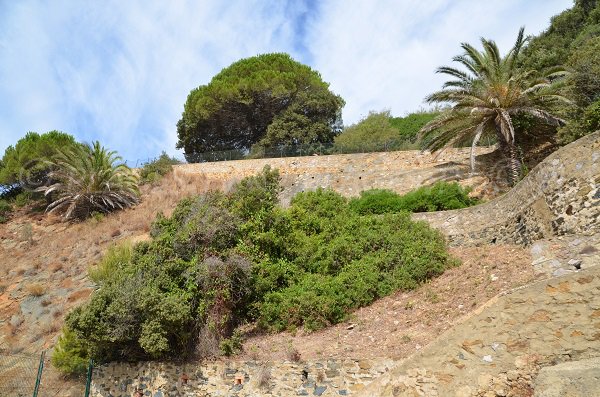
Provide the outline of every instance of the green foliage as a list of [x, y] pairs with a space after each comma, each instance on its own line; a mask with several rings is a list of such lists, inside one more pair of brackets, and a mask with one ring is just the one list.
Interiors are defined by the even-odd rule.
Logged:
[[340, 129], [341, 109], [344, 104], [343, 100], [329, 91], [328, 84], [324, 82], [316, 71], [295, 61], [288, 54], [272, 53], [243, 59], [234, 63], [215, 76], [208, 85], [201, 86], [191, 91], [185, 104], [181, 120], [177, 123], [178, 139], [177, 147], [184, 149], [186, 158], [189, 162], [200, 161], [198, 154], [211, 151], [231, 150], [248, 151], [254, 145], [267, 146], [331, 142]]
[[389, 190], [379, 189], [374, 189], [362, 192], [359, 198], [355, 198], [350, 201], [350, 208], [361, 215], [374, 214], [396, 213], [404, 211], [411, 212], [427, 212], [459, 209], [478, 204], [478, 200], [467, 196], [470, 190], [461, 186], [455, 182], [450, 183], [441, 181], [429, 186], [424, 186], [403, 195], [399, 195]]
[[600, 99], [582, 110], [581, 109], [569, 124], [559, 130], [559, 137], [562, 143], [568, 143], [576, 140], [590, 133], [600, 130]]
[[16, 195], [13, 200], [14, 203], [16, 207], [21, 208], [31, 202], [33, 195], [34, 194], [30, 191], [22, 191]]
[[441, 111], [433, 110], [431, 111], [422, 111], [411, 113], [403, 117], [392, 117], [390, 120], [391, 125], [400, 132], [400, 141], [403, 142], [414, 144], [418, 142], [419, 134], [420, 129], [440, 114]]
[[[600, 31], [597, 36], [587, 40], [573, 50], [567, 61], [572, 73], [569, 77], [569, 85], [567, 88], [568, 95], [573, 98], [576, 103], [580, 108], [584, 108], [597, 101], [600, 100]], [[600, 30], [600, 22], [598, 26]], [[600, 15], [600, 9], [598, 11]]]
[[356, 151], [370, 151], [374, 149], [383, 148], [385, 144], [398, 145], [399, 133], [397, 129], [393, 127], [390, 121], [391, 116], [389, 111], [375, 112], [371, 111], [368, 116], [362, 119], [357, 123], [344, 128], [341, 134], [335, 138], [335, 146], [336, 150], [345, 152]]
[[123, 243], [118, 245], [114, 245], [109, 248], [100, 261], [100, 262], [88, 269], [88, 273], [91, 280], [99, 284], [110, 278], [113, 273], [124, 266], [131, 261], [133, 250], [133, 246], [129, 243]]
[[427, 212], [449, 210], [464, 208], [477, 204], [479, 201], [468, 196], [470, 190], [461, 186], [455, 182], [450, 183], [444, 182], [438, 182], [430, 186], [423, 186], [402, 196], [405, 209], [410, 212]]
[[234, 212], [244, 219], [249, 219], [254, 215], [266, 211], [270, 211], [276, 205], [281, 188], [279, 184], [280, 178], [277, 170], [273, 170], [267, 165], [260, 174], [251, 177], [245, 178], [237, 184], [231, 195], [231, 205]]
[[138, 201], [139, 194], [138, 187], [138, 179], [125, 164], [119, 163], [122, 159], [113, 151], [109, 151], [100, 146], [99, 142], [95, 142], [93, 146], [85, 145], [79, 145], [59, 151], [50, 163], [52, 169], [47, 176], [55, 183], [48, 186], [43, 186], [37, 189], [53, 199], [47, 208], [48, 212], [63, 212], [65, 219], [86, 219], [94, 213], [107, 213], [135, 205]]
[[85, 374], [89, 361], [89, 353], [85, 347], [85, 343], [76, 336], [77, 335], [65, 327], [52, 353], [51, 364], [62, 372], [69, 375], [78, 375]]
[[10, 203], [6, 200], [0, 199], [0, 223], [2, 223], [6, 222], [9, 218], [12, 211], [12, 207]]
[[242, 351], [243, 343], [243, 338], [241, 333], [239, 330], [235, 330], [231, 337], [222, 339], [219, 346], [221, 353], [225, 356], [231, 356], [236, 354]]
[[509, 182], [514, 185], [521, 177], [521, 166], [516, 145], [528, 136], [513, 127], [512, 119], [526, 114], [536, 120], [536, 125], [557, 128], [563, 121], [551, 112], [560, 104], [569, 104], [568, 100], [560, 94], [560, 83], [566, 72], [558, 67], [545, 77], [536, 77], [535, 71], [519, 68], [518, 63], [521, 58], [521, 51], [526, 41], [522, 27], [514, 45], [506, 55], [502, 56], [495, 42], [491, 40], [481, 39], [483, 50], [479, 50], [467, 43], [462, 44], [463, 54], [453, 58], [464, 70], [448, 66], [439, 67], [437, 72], [450, 76], [452, 80], [447, 81], [441, 90], [428, 96], [426, 101], [433, 104], [451, 104], [451, 107], [421, 129], [421, 133], [429, 149], [437, 151], [449, 146], [468, 143], [472, 145], [471, 164], [474, 168], [474, 149], [483, 136], [495, 137], [507, 160]]
[[151, 162], [145, 163], [140, 171], [140, 184], [153, 183], [158, 181], [158, 180], [172, 171], [172, 166], [182, 163], [175, 158], [169, 156], [163, 151], [159, 157]]
[[34, 132], [29, 132], [14, 145], [7, 148], [0, 162], [0, 185], [11, 185], [23, 181], [29, 181], [34, 182], [43, 179], [48, 170], [49, 166], [46, 161], [51, 159], [56, 154], [58, 149], [62, 149], [75, 146], [76, 142], [72, 136], [58, 131], [51, 131], [41, 135]]
[[571, 98], [576, 106], [560, 109], [563, 118], [567, 121], [566, 125], [561, 127], [558, 132], [559, 142], [565, 144], [573, 141], [597, 129], [594, 124], [592, 115], [590, 121], [584, 120], [590, 117], [589, 112], [593, 112], [593, 104], [600, 99], [600, 3], [596, 0], [577, 0], [573, 7], [552, 18], [549, 28], [538, 36], [531, 39], [529, 44], [525, 49], [521, 64], [526, 68], [540, 71], [558, 65], [568, 65], [570, 72], [568, 83], [562, 90], [564, 94]]
[[395, 290], [413, 288], [454, 264], [446, 251], [443, 237], [424, 223], [412, 222], [407, 214], [386, 214], [382, 216], [362, 216], [353, 211], [345, 198], [328, 189], [298, 194], [287, 209], [276, 206], [277, 195], [280, 190], [278, 172], [266, 167], [259, 175], [242, 180], [227, 194], [216, 192], [182, 200], [169, 218], [159, 214], [151, 229], [151, 241], [137, 244], [134, 248], [114, 247], [89, 274], [100, 285], [89, 302], [69, 313], [66, 320], [67, 328], [80, 340], [85, 341], [85, 348], [96, 361], [133, 360], [179, 356], [208, 340], [217, 342], [223, 354], [234, 354], [241, 347], [241, 335], [233, 332], [242, 321], [256, 321], [267, 329], [277, 330], [300, 327], [312, 330], [341, 321], [353, 310]]
[[573, 7], [553, 17], [549, 27], [546, 31], [537, 36], [532, 38], [524, 52], [524, 56], [520, 63], [527, 69], [532, 69], [540, 71], [559, 65], [566, 64], [570, 54], [589, 38], [600, 35], [600, 3], [595, 0], [585, 0], [583, 1], [576, 1]]
[[357, 123], [347, 127], [335, 139], [334, 151], [346, 153], [351, 152], [383, 150], [418, 149], [419, 145], [417, 141], [419, 129], [432, 119], [439, 113], [435, 111], [429, 112], [419, 112], [410, 114], [404, 117], [392, 117], [389, 111], [383, 111], [381, 112], [369, 112], [369, 115], [361, 120]]

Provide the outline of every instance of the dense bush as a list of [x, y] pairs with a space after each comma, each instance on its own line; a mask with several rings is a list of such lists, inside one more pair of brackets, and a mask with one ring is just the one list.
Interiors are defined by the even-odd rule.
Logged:
[[399, 195], [393, 191], [381, 189], [374, 189], [362, 192], [360, 197], [352, 199], [349, 204], [350, 208], [361, 215], [372, 214], [397, 213], [402, 211], [413, 212], [429, 212], [464, 208], [469, 206], [476, 205], [479, 201], [468, 196], [470, 189], [464, 188], [454, 181], [450, 183], [441, 181], [429, 186], [424, 186], [403, 195]]
[[139, 243], [133, 248], [112, 248], [101, 263], [91, 270], [91, 276], [100, 286], [89, 302], [67, 315], [66, 325], [77, 341], [85, 341], [84, 348], [96, 360], [133, 360], [179, 356], [211, 341], [213, 349], [229, 355], [240, 349], [240, 335], [233, 332], [242, 321], [257, 321], [264, 329], [273, 330], [301, 327], [312, 330], [342, 321], [351, 311], [395, 290], [412, 288], [441, 272], [453, 263], [446, 250], [442, 236], [423, 223], [412, 222], [407, 214], [389, 214], [381, 216], [362, 216], [351, 209], [346, 199], [328, 189], [298, 194], [287, 209], [276, 206], [279, 189], [279, 174], [267, 167], [261, 174], [241, 181], [227, 194], [216, 192], [182, 200], [169, 218], [159, 214], [151, 229], [152, 241]]
[[172, 171], [172, 166], [182, 163], [174, 157], [167, 156], [169, 155], [164, 152], [162, 152], [160, 156], [156, 159], [150, 162], [144, 164], [140, 171], [140, 183], [142, 184], [151, 183], [155, 182]]
[[0, 200], [0, 223], [3, 223], [7, 221], [12, 211], [12, 207], [8, 201], [1, 199]]
[[368, 116], [362, 119], [358, 122], [345, 128], [340, 135], [335, 138], [334, 150], [340, 152], [352, 152], [386, 150], [419, 149], [418, 134], [420, 129], [437, 115], [438, 111], [412, 113], [404, 117], [392, 117], [389, 111], [382, 111], [380, 112], [369, 112]]
[[69, 375], [75, 375], [85, 373], [89, 360], [88, 358], [89, 354], [83, 341], [77, 338], [74, 332], [70, 331], [68, 328], [64, 328], [63, 333], [59, 338], [52, 354], [51, 360], [52, 364], [62, 372]]

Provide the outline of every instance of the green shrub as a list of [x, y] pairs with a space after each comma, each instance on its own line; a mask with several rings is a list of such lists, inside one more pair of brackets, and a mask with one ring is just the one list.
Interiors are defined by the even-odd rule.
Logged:
[[351, 209], [362, 215], [373, 214], [396, 213], [405, 210], [401, 196], [391, 190], [381, 189], [371, 189], [360, 193], [360, 197], [351, 199], [349, 204]]
[[270, 168], [267, 164], [258, 175], [245, 178], [237, 184], [230, 194], [231, 209], [243, 219], [247, 220], [262, 212], [272, 210], [278, 202], [278, 195], [281, 190], [279, 172]]
[[110, 278], [111, 275], [120, 268], [124, 266], [131, 261], [133, 250], [133, 246], [128, 242], [117, 245], [114, 245], [108, 248], [108, 249], [99, 263], [89, 268], [88, 273], [91, 280], [98, 284]]
[[65, 327], [54, 348], [51, 358], [51, 364], [62, 372], [69, 375], [78, 375], [83, 374], [86, 372], [90, 357], [84, 343], [72, 331]]
[[199, 334], [226, 355], [235, 354], [241, 345], [240, 335], [233, 332], [243, 321], [256, 321], [265, 328], [275, 330], [303, 328], [313, 330], [344, 320], [351, 311], [396, 290], [413, 288], [442, 272], [454, 263], [447, 253], [443, 237], [424, 223], [413, 222], [406, 213], [363, 216], [352, 210], [346, 199], [333, 191], [321, 189], [296, 195], [287, 209], [276, 206], [279, 185], [277, 172], [265, 167], [262, 173], [237, 183], [228, 194], [216, 192], [182, 200], [169, 218], [159, 214], [151, 229], [151, 241], [139, 243], [134, 247], [114, 246], [95, 268], [90, 269], [90, 276], [101, 285], [89, 302], [68, 314], [66, 324], [95, 361], [156, 359], [180, 356], [202, 344]]
[[241, 332], [239, 330], [235, 330], [231, 337], [222, 339], [219, 346], [221, 353], [225, 356], [231, 356], [238, 353], [242, 351], [243, 344], [243, 340]]
[[464, 208], [478, 204], [479, 200], [468, 196], [470, 189], [461, 186], [455, 182], [450, 183], [446, 182], [438, 182], [430, 186], [424, 186], [403, 195], [399, 195], [389, 190], [378, 189], [374, 189], [362, 192], [359, 198], [355, 198], [350, 201], [350, 208], [361, 215], [372, 214], [397, 213], [402, 211], [413, 212], [428, 212], [448, 210]]
[[446, 182], [437, 182], [431, 186], [427, 186], [421, 187], [404, 195], [403, 198], [405, 209], [410, 212], [427, 212], [449, 210], [464, 208], [477, 204], [479, 201], [468, 196], [470, 189], [464, 188], [455, 182], [448, 183]]
[[26, 190], [21, 192], [16, 195], [14, 199], [14, 203], [16, 207], [21, 208], [25, 206], [31, 202], [32, 198], [32, 192]]
[[8, 201], [1, 199], [0, 200], [0, 223], [2, 223], [6, 222], [9, 218], [12, 211], [12, 207]]
[[172, 171], [172, 166], [175, 165], [181, 164], [181, 162], [175, 158], [169, 156], [163, 151], [160, 156], [156, 159], [150, 162], [144, 164], [140, 171], [140, 184], [154, 183]]
[[404, 117], [392, 117], [389, 111], [373, 112], [372, 110], [368, 115], [355, 124], [345, 127], [341, 134], [335, 138], [334, 151], [341, 152], [349, 152], [387, 150], [407, 150], [419, 148], [418, 139], [419, 130], [436, 116], [440, 113], [436, 111], [426, 112], [422, 111], [409, 114]]

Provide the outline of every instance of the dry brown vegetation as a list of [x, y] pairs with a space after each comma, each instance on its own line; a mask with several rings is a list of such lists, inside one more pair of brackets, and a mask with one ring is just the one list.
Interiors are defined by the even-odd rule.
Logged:
[[[175, 168], [173, 172], [166, 176], [157, 184], [141, 186], [142, 202], [133, 208], [111, 214], [99, 219], [92, 219], [79, 223], [67, 223], [55, 216], [32, 211], [32, 207], [20, 209], [10, 222], [0, 225], [0, 277], [2, 284], [0, 291], [0, 322], [5, 324], [0, 330], [0, 349], [21, 350], [37, 352], [52, 345], [62, 325], [62, 317], [69, 309], [87, 299], [95, 286], [87, 277], [87, 268], [100, 259], [107, 247], [119, 241], [129, 239], [137, 241], [147, 238], [151, 223], [159, 212], [170, 214], [178, 201], [187, 196], [211, 190], [227, 188], [221, 180], [209, 180], [200, 174], [187, 173]], [[29, 312], [22, 312], [22, 301], [31, 296], [44, 298], [26, 302]], [[12, 318], [14, 323], [20, 322], [18, 328], [9, 323]]]

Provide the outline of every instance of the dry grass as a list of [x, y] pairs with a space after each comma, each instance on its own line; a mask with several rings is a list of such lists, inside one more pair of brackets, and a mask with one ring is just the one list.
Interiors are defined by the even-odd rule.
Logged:
[[272, 378], [271, 369], [270, 365], [266, 364], [263, 364], [257, 371], [256, 377], [257, 379], [257, 384], [260, 389], [264, 390], [268, 390], [270, 387]]
[[26, 285], [25, 289], [29, 295], [36, 297], [38, 297], [43, 296], [46, 292], [46, 287], [40, 283], [33, 283]]
[[299, 351], [293, 346], [291, 342], [290, 342], [286, 348], [286, 358], [288, 361], [295, 362], [300, 362], [301, 360], [301, 355]]

